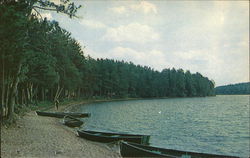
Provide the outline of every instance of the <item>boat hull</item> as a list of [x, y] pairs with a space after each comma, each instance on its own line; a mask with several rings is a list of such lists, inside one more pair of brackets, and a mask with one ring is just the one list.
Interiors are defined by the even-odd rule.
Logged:
[[80, 127], [83, 123], [83, 121], [79, 119], [75, 118], [71, 116], [66, 115], [63, 120], [63, 124], [69, 127]]
[[114, 133], [100, 132], [94, 131], [90, 131], [78, 130], [77, 132], [79, 137], [80, 137], [84, 138], [88, 140], [100, 142], [105, 143], [115, 142], [116, 141], [123, 140], [131, 142], [133, 142], [141, 144], [148, 144], [149, 138], [151, 136], [145, 135], [138, 135], [128, 134]]
[[120, 152], [123, 157], [161, 157], [174, 158], [178, 157], [195, 158], [239, 158], [237, 157], [231, 156], [219, 155], [211, 154], [199, 153], [184, 151], [170, 149], [166, 149], [144, 145], [134, 143], [126, 142], [122, 141], [121, 143], [120, 141]]
[[54, 117], [58, 118], [62, 118], [68, 115], [69, 116], [81, 118], [88, 117], [90, 117], [90, 113], [81, 113], [65, 112], [48, 112], [40, 111], [36, 111], [37, 115], [42, 116]]
[[74, 121], [65, 121], [63, 124], [69, 127], [80, 127], [83, 123], [84, 122]]

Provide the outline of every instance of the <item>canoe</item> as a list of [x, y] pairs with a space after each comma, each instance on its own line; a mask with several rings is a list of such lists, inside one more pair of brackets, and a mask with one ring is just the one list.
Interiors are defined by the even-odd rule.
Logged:
[[81, 113], [65, 112], [48, 112], [40, 111], [36, 111], [37, 115], [42, 116], [47, 116], [51, 117], [62, 118], [66, 116], [66, 115], [79, 118], [79, 117], [83, 118], [84, 117], [89, 117], [90, 115], [90, 113]]
[[63, 124], [70, 127], [80, 127], [83, 123], [84, 122], [79, 119], [75, 118], [71, 116], [66, 115], [63, 120]]
[[106, 143], [108, 143], [116, 141], [123, 140], [137, 143], [144, 144], [148, 144], [150, 136], [148, 135], [129, 134], [119, 133], [110, 133], [106, 132], [92, 131], [81, 130], [77, 130], [77, 132], [78, 136], [89, 140], [94, 141]]
[[221, 155], [211, 154], [199, 153], [184, 151], [169, 149], [160, 148], [151, 146], [138, 144], [136, 143], [121, 141], [120, 144], [120, 154], [124, 157], [158, 157], [177, 158], [237, 158], [239, 157]]

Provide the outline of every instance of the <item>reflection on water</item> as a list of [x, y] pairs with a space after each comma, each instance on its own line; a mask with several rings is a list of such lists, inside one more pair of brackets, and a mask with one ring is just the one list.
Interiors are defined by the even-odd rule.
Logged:
[[85, 120], [85, 129], [92, 129], [106, 131], [120, 132], [135, 133], [150, 134], [151, 138], [150, 142], [152, 146], [199, 152], [240, 156], [249, 156], [249, 143], [250, 139], [249, 134], [249, 96], [236, 96], [221, 96], [201, 98], [179, 98], [165, 99], [143, 100], [124, 101], [114, 102], [97, 103], [81, 106], [76, 111], [91, 112], [91, 117]]

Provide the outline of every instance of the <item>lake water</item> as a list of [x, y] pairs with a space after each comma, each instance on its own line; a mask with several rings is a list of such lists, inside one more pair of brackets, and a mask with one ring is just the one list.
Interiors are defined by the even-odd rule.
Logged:
[[249, 156], [249, 143], [250, 139], [249, 124], [249, 95], [236, 95], [230, 96], [226, 95], [224, 96], [198, 98], [179, 98], [161, 99], [143, 100], [121, 101], [115, 102], [93, 103], [78, 107], [77, 111], [87, 112], [91, 112], [91, 117], [85, 120], [85, 124], [84, 129], [117, 132], [136, 133], [147, 134], [151, 135], [150, 144], [154, 146], [189, 151], [208, 153], [247, 157]]

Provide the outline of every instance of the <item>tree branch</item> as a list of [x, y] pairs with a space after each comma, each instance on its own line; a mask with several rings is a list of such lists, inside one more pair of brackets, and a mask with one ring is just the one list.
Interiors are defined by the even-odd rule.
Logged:
[[46, 8], [37, 6], [33, 6], [33, 10], [35, 8], [46, 10], [53, 11], [57, 11], [57, 9]]
[[[36, 8], [45, 10], [54, 11], [55, 11], [67, 14], [67, 15], [72, 16], [78, 18], [79, 18], [79, 17], [73, 14], [65, 12], [60, 11], [56, 9], [48, 8], [36, 6], [31, 7], [34, 9]], [[37, 10], [36, 11], [37, 13]]]
[[43, 19], [42, 15], [34, 8], [33, 8], [37, 14], [42, 18], [40, 19]]

